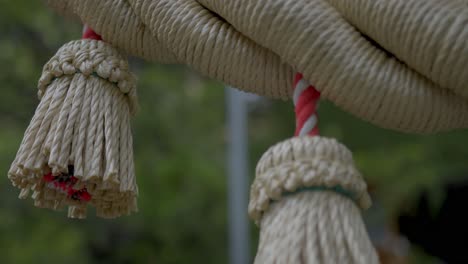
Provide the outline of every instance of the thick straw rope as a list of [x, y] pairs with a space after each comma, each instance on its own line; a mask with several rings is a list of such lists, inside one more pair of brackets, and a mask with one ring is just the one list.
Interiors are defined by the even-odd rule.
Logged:
[[122, 58], [118, 51], [101, 41], [85, 39], [71, 42], [62, 47], [49, 61], [44, 67], [39, 83], [39, 96], [41, 101], [27, 130], [16, 157], [9, 172], [9, 177], [14, 185], [21, 189], [20, 198], [26, 198], [31, 190], [36, 206], [55, 209], [69, 205], [69, 217], [85, 218], [87, 202], [95, 206], [97, 215], [103, 217], [115, 217], [136, 211], [137, 188], [135, 179], [133, 159], [133, 148], [130, 124], [130, 114], [136, 112], [136, 80], [129, 71], [127, 61]]
[[467, 75], [468, 63], [467, 25], [468, 7], [464, 1], [415, 0], [370, 1], [320, 0], [179, 0], [100, 0], [51, 0], [58, 8], [75, 14], [98, 31], [108, 41], [131, 54], [166, 63], [181, 63], [189, 65], [204, 74], [245, 90], [273, 97], [287, 98], [292, 96], [289, 82], [294, 69], [302, 72], [307, 80], [311, 81], [319, 87], [322, 97], [330, 100], [345, 110], [382, 127], [409, 132], [430, 133], [468, 127]]
[[356, 0], [351, 1], [345, 0], [328, 0], [342, 15], [362, 32], [370, 36], [387, 50], [428, 78], [443, 87], [451, 90], [468, 99], [468, 73], [466, 67], [468, 63], [468, 7], [468, 1], [410, 1], [406, 0], [378, 1]]
[[251, 198], [249, 206], [249, 214], [261, 228], [260, 240], [255, 263], [378, 263], [377, 255], [370, 241], [360, 215], [359, 207], [366, 210], [370, 205], [370, 199], [366, 190], [366, 185], [361, 176], [354, 166], [352, 155], [345, 147], [334, 140], [318, 137], [316, 107], [320, 94], [302, 78], [302, 74], [297, 74], [295, 82], [294, 99], [296, 113], [296, 137], [273, 146], [261, 158], [257, 166], [256, 177], [251, 189]]

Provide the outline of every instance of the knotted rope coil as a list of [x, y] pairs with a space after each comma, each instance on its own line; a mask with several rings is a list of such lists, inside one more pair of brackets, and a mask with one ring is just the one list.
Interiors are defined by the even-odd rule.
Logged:
[[38, 84], [38, 95], [41, 100], [51, 82], [57, 78], [66, 75], [73, 75], [80, 73], [86, 76], [93, 76], [98, 77], [116, 85], [121, 92], [126, 96], [132, 115], [136, 114], [137, 110], [136, 77], [130, 72], [127, 60], [123, 58], [116, 49], [102, 41], [85, 39], [70, 42], [61, 47], [58, 51], [45, 65]]
[[103, 217], [117, 217], [137, 210], [136, 202], [137, 190], [133, 160], [133, 148], [130, 118], [137, 110], [135, 77], [129, 72], [128, 63], [116, 49], [101, 41], [90, 39], [85, 39], [66, 43], [44, 67], [39, 83], [39, 91], [40, 103], [22, 141], [20, 148], [9, 172], [9, 177], [14, 185], [21, 189], [20, 198], [26, 198], [31, 190], [36, 206], [54, 209], [59, 209], [69, 205], [69, 217], [85, 218], [86, 208], [88, 203], [96, 207], [97, 215]]
[[401, 131], [419, 133], [430, 133], [468, 127], [468, 72], [468, 7], [464, 1], [408, 0], [347, 1], [343, 0], [196, 0], [101, 0], [48, 0], [63, 12], [77, 16], [95, 29], [107, 41], [133, 55], [165, 63], [180, 63], [190, 65], [199, 72], [244, 90], [276, 98], [288, 98], [292, 96], [290, 81], [294, 71], [302, 72], [306, 80], [316, 85], [324, 98], [330, 100], [343, 109], [378, 126]]

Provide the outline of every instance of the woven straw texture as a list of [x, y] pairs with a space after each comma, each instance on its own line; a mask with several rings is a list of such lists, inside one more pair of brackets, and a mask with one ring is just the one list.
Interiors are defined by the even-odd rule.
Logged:
[[[366, 208], [370, 206], [370, 199], [366, 190], [366, 185], [359, 173], [355, 168], [351, 153], [342, 145], [335, 140], [319, 137], [301, 137], [287, 140], [272, 147], [263, 155], [257, 166], [256, 177], [252, 186], [249, 207], [249, 214], [260, 226], [260, 240], [255, 263], [378, 263], [375, 251], [369, 239], [361, 217], [359, 207]], [[346, 194], [324, 189], [338, 187], [344, 190]], [[320, 188], [312, 191], [313, 187]]]
[[292, 92], [291, 81], [293, 72], [298, 71], [328, 99], [345, 110], [378, 126], [407, 132], [430, 133], [468, 127], [468, 25], [468, 8], [466, 1], [404, 0], [349, 1], [345, 0], [182, 0], [97, 0], [51, 0], [55, 5], [77, 15], [111, 43], [133, 55], [164, 63], [180, 63], [189, 65], [199, 72], [244, 90], [276, 98], [289, 98]]

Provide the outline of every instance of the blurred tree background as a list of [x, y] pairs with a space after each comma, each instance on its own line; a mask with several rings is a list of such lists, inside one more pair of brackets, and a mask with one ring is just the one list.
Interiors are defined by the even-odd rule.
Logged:
[[[132, 60], [132, 68], [139, 77], [139, 92], [141, 111], [134, 121], [135, 153], [136, 167], [140, 189], [139, 206], [140, 212], [132, 216], [110, 221], [90, 217], [85, 221], [66, 219], [66, 212], [54, 212], [33, 207], [31, 200], [17, 200], [18, 191], [12, 187], [6, 175], [29, 121], [38, 103], [35, 87], [43, 65], [65, 41], [78, 38], [82, 29], [78, 22], [63, 19], [45, 7], [41, 1], [19, 0], [12, 1], [0, 0], [0, 82], [3, 86], [0, 102], [0, 170], [4, 175], [0, 181], [0, 263], [36, 264], [47, 263], [227, 263], [227, 228], [225, 150], [228, 132], [225, 121], [224, 85], [205, 78], [182, 66], [171, 66]], [[375, 237], [385, 229], [395, 230], [398, 216], [402, 210], [410, 210], [416, 203], [417, 196], [425, 189], [429, 194], [431, 212], [437, 213], [445, 196], [443, 184], [468, 177], [468, 150], [466, 143], [468, 132], [462, 131], [430, 136], [407, 135], [377, 128], [346, 114], [327, 102], [323, 102], [319, 110], [322, 134], [340, 140], [353, 151], [358, 166], [370, 183], [376, 206], [366, 214], [371, 234]], [[253, 174], [256, 161], [269, 146], [291, 136], [294, 128], [293, 109], [290, 102], [274, 101], [264, 99], [251, 105], [249, 123], [250, 170]], [[438, 263], [414, 244], [409, 251], [408, 263]], [[252, 227], [252, 254], [255, 250], [257, 229]]]

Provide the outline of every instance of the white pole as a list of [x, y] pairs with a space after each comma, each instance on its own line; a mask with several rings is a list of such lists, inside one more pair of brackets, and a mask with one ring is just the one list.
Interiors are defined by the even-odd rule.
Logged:
[[248, 107], [246, 97], [242, 92], [226, 86], [227, 115], [229, 140], [228, 145], [228, 206], [229, 240], [229, 264], [246, 264], [250, 263], [250, 255], [249, 251], [250, 247], [249, 222], [247, 213], [248, 197], [248, 154], [247, 123]]

